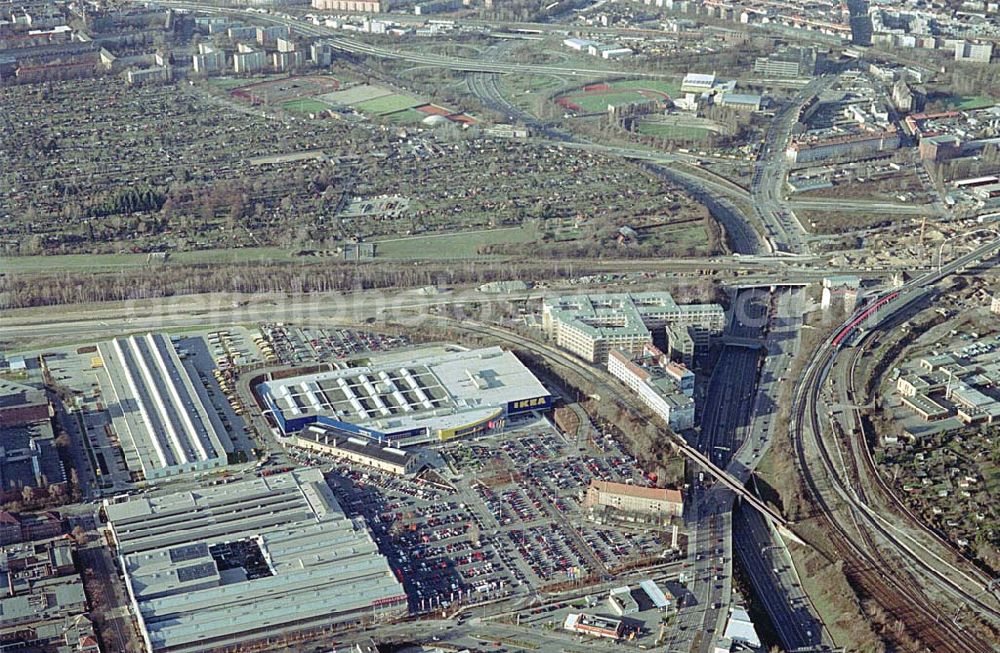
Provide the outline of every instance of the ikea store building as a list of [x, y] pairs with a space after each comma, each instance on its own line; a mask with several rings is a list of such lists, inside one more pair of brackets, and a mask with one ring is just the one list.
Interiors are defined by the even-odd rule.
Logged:
[[254, 388], [267, 413], [273, 418], [284, 435], [297, 433], [309, 424], [320, 424], [345, 433], [371, 438], [397, 446], [423, 444], [478, 434], [503, 427], [509, 418], [534, 411], [546, 411], [552, 407], [552, 395], [514, 354], [499, 347], [471, 350], [457, 350], [409, 359], [402, 365], [396, 357], [389, 361], [263, 382]]

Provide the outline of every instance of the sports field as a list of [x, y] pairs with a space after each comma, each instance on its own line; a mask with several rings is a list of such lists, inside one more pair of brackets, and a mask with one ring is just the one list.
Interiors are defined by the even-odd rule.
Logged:
[[394, 93], [351, 105], [353, 109], [382, 116], [388, 114], [415, 107], [424, 103], [424, 102], [411, 96]]
[[680, 82], [665, 80], [627, 80], [613, 83], [612, 88], [617, 90], [626, 89], [649, 90], [664, 93], [672, 97], [680, 96]]
[[384, 115], [383, 117], [394, 123], [401, 124], [407, 124], [418, 123], [427, 118], [427, 114], [421, 112], [415, 109], [408, 108], [403, 110]]
[[385, 96], [391, 95], [392, 91], [386, 88], [378, 86], [365, 84], [361, 84], [344, 89], [318, 96], [319, 100], [327, 103], [346, 106], [351, 106], [358, 103], [368, 101]]
[[233, 96], [255, 104], [271, 104], [283, 105], [289, 101], [312, 98], [335, 90], [340, 87], [340, 81], [330, 76], [310, 75], [282, 78], [249, 84], [229, 90]]
[[668, 81], [642, 80], [629, 80], [610, 84], [596, 83], [559, 96], [555, 102], [568, 110], [590, 113], [605, 112], [609, 105], [623, 105], [640, 102], [650, 99], [667, 100], [679, 94], [679, 84]]
[[293, 100], [286, 102], [281, 105], [282, 109], [289, 112], [306, 115], [311, 114], [317, 114], [329, 109], [329, 105], [313, 99], [302, 99], [298, 100]]
[[637, 124], [636, 131], [641, 134], [663, 138], [685, 140], [701, 140], [707, 138], [712, 132], [708, 128], [699, 127], [667, 124], [660, 122], [656, 122], [644, 121]]
[[430, 104], [425, 104], [414, 108], [418, 111], [426, 115], [440, 115], [447, 116], [453, 113], [452, 111], [436, 105]]

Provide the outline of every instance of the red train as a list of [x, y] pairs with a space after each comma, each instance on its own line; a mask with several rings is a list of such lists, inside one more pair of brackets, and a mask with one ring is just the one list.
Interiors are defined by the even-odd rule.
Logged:
[[852, 319], [850, 323], [842, 328], [832, 340], [833, 346], [838, 347], [867, 319], [873, 315], [882, 307], [895, 299], [900, 295], [900, 291], [894, 291], [877, 300], [865, 308]]

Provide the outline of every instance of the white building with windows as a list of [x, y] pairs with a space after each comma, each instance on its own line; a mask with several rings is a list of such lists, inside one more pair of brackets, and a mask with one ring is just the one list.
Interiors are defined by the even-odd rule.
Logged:
[[610, 350], [619, 349], [633, 355], [641, 353], [645, 345], [652, 343], [652, 331], [669, 326], [694, 326], [707, 337], [721, 334], [725, 324], [725, 312], [720, 304], [678, 304], [668, 292], [575, 295], [548, 298], [543, 303], [542, 326], [547, 336], [559, 346], [592, 363], [605, 364]]
[[[667, 360], [666, 356], [649, 343], [644, 349], [644, 356], [634, 360], [621, 350], [614, 350], [609, 354], [607, 367], [609, 372], [624, 383], [629, 389], [636, 393], [648, 408], [676, 431], [692, 428], [694, 424], [695, 404], [693, 397], [693, 374], [682, 366]], [[687, 387], [682, 389], [682, 383]]]
[[217, 50], [212, 46], [206, 43], [200, 43], [198, 47], [198, 52], [192, 56], [193, 68], [196, 73], [205, 74], [209, 74], [224, 71], [226, 63], [226, 56], [224, 51]]

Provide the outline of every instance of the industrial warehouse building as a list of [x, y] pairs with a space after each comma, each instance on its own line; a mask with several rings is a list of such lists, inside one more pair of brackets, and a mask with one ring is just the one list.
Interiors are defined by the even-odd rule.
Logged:
[[954, 427], [981, 423], [990, 424], [1000, 422], [1000, 402], [997, 398], [996, 388], [1000, 382], [1000, 358], [994, 353], [990, 344], [976, 341], [966, 346], [961, 356], [948, 353], [920, 358], [916, 365], [911, 362], [904, 366], [895, 384], [902, 404], [914, 412], [925, 422], [940, 421], [954, 417]]
[[319, 424], [344, 434], [375, 439], [395, 447], [413, 445], [475, 434], [502, 427], [510, 416], [550, 408], [552, 399], [548, 391], [514, 354], [498, 347], [414, 357], [403, 365], [392, 359], [359, 367], [344, 367], [332, 371], [263, 382], [254, 391], [285, 435], [297, 433], [310, 424]]
[[105, 507], [125, 576], [127, 589], [148, 651], [194, 652], [221, 649], [233, 650], [266, 639], [278, 646], [306, 633], [316, 633], [358, 623], [393, 619], [407, 614], [407, 596], [364, 524], [345, 515], [319, 469], [304, 470], [168, 495], [139, 497]]
[[738, 110], [755, 111], [761, 110], [764, 100], [762, 96], [757, 94], [750, 94], [726, 92], [718, 94], [715, 99], [715, 103], [719, 106], [733, 108]]
[[0, 378], [0, 502], [20, 500], [26, 487], [48, 492], [52, 486], [66, 487], [67, 478], [57, 450], [51, 420], [52, 411], [44, 389]]
[[212, 408], [204, 387], [192, 380], [169, 339], [160, 333], [141, 336], [120, 337], [99, 345], [100, 359], [105, 373], [101, 375], [102, 390], [114, 429], [120, 439], [128, 468], [136, 476], [149, 481], [182, 474], [216, 469], [227, 464], [227, 451], [232, 451], [232, 444], [218, 416]]
[[862, 131], [825, 138], [806, 136], [793, 140], [786, 148], [786, 160], [793, 164], [802, 164], [836, 158], [860, 158], [869, 157], [879, 153], [899, 149], [901, 142], [899, 134], [895, 127], [890, 126], [883, 130]]
[[715, 74], [709, 74], [689, 73], [683, 78], [680, 91], [683, 93], [691, 93], [696, 94], [707, 93], [713, 90], [717, 84], [717, 80]]
[[542, 326], [547, 336], [559, 346], [592, 363], [606, 364], [610, 350], [619, 349], [631, 355], [639, 354], [645, 345], [652, 342], [652, 330], [670, 327], [679, 331], [696, 332], [697, 340], [692, 339], [692, 348], [698, 341], [705, 343], [710, 336], [721, 334], [725, 323], [725, 312], [720, 304], [697, 304], [679, 305], [668, 292], [574, 295], [548, 298], [543, 303]]

